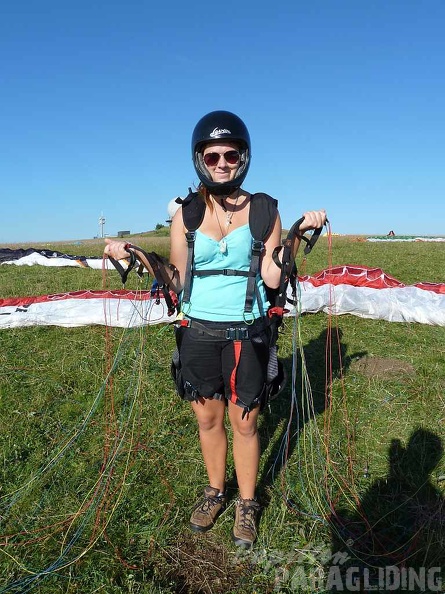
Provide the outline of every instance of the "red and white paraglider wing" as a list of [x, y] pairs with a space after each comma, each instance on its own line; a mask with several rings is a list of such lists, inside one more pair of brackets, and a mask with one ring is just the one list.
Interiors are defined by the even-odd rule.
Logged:
[[[423, 282], [408, 286], [383, 272], [380, 268], [369, 268], [362, 266], [345, 265], [325, 269], [314, 275], [299, 277], [297, 288], [297, 310], [301, 313], [323, 312], [336, 315], [349, 314], [365, 318], [385, 320], [395, 322], [416, 322], [426, 324], [445, 326], [445, 285]], [[6, 299], [0, 299], [0, 329], [36, 325], [56, 325], [70, 327], [96, 324], [121, 327], [134, 327], [173, 321], [167, 312], [167, 307], [163, 298], [157, 299], [148, 291], [135, 292], [122, 290], [118, 291], [83, 291], [52, 295]], [[86, 263], [82, 263], [79, 257], [61, 255], [54, 253], [41, 255], [47, 265], [81, 265], [102, 268], [102, 259], [86, 259]], [[0, 263], [15, 263], [31, 255], [16, 252], [15, 257], [4, 251]], [[295, 307], [291, 307], [286, 316], [295, 315]], [[293, 298], [289, 286], [288, 296], [290, 303]], [[32, 258], [37, 256], [31, 253]]]
[[125, 290], [118, 291], [82, 291], [42, 296], [5, 299], [0, 299], [0, 328], [11, 328], [24, 326], [49, 325], [72, 327], [90, 325], [104, 325], [116, 327], [136, 327], [170, 321], [164, 299], [157, 299], [152, 297], [149, 290], [136, 292]]
[[445, 284], [422, 283], [407, 286], [377, 268], [372, 269], [360, 266], [340, 266], [318, 272], [315, 276], [300, 277], [298, 298], [300, 302], [299, 309], [303, 313], [313, 313], [321, 311], [337, 315], [349, 313], [363, 318], [380, 319], [396, 322], [416, 322], [435, 325], [445, 325]]

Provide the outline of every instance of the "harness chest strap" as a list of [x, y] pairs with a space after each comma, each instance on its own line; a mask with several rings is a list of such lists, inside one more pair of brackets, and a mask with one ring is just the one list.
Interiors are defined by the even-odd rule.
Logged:
[[196, 270], [192, 273], [194, 277], [201, 277], [217, 275], [230, 276], [256, 277], [256, 273], [251, 271], [246, 271], [234, 269], [213, 269], [209, 270]]

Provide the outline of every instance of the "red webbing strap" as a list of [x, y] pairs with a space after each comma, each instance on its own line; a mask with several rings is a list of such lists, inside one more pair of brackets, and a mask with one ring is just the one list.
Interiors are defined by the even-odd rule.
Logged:
[[238, 397], [236, 391], [236, 379], [238, 367], [241, 355], [242, 341], [237, 340], [233, 341], [235, 361], [235, 365], [232, 371], [230, 379], [230, 384], [231, 394], [230, 399], [232, 403], [236, 404]]

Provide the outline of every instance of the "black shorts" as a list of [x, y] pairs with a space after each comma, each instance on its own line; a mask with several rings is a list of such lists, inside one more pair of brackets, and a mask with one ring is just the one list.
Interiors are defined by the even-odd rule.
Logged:
[[[192, 327], [177, 328], [176, 333], [181, 369], [181, 381], [183, 388], [183, 398], [192, 401], [200, 397], [221, 399], [225, 398], [238, 405], [249, 410], [260, 404], [265, 388], [269, 355], [268, 334], [261, 321], [247, 328], [252, 337], [242, 340], [233, 340], [211, 336], [203, 330]], [[210, 329], [221, 329], [229, 327], [246, 327], [244, 324], [216, 323], [204, 323]]]

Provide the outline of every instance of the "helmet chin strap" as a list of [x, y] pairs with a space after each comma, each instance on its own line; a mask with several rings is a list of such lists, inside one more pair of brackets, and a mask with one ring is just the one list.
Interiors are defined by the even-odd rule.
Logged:
[[240, 186], [238, 188], [229, 194], [222, 195], [218, 195], [218, 198], [220, 202], [222, 208], [224, 212], [227, 212], [227, 208], [225, 204], [225, 202], [228, 198], [234, 194], [234, 198], [238, 199], [241, 191], [241, 190]]

